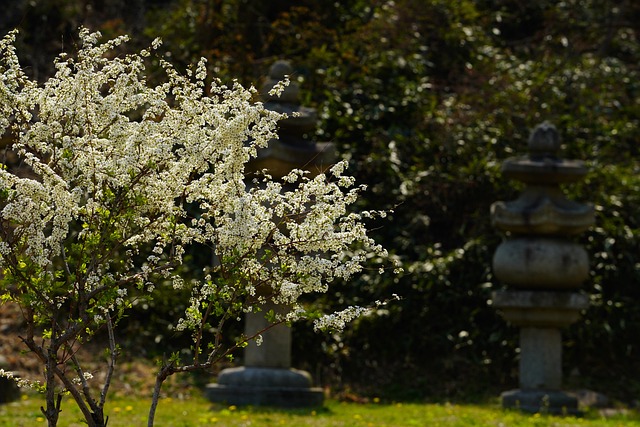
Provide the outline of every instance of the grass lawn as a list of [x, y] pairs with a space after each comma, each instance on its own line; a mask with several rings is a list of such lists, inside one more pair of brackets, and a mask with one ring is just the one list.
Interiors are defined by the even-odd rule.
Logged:
[[[287, 410], [258, 408], [240, 408], [214, 405], [199, 396], [182, 400], [167, 398], [160, 402], [156, 423], [156, 427], [201, 427], [208, 426], [241, 427], [255, 426], [266, 427], [279, 426], [302, 427], [401, 427], [421, 426], [428, 427], [461, 427], [466, 426], [499, 427], [520, 427], [524, 426], [545, 427], [640, 427], [640, 415], [636, 412], [620, 413], [606, 418], [595, 412], [590, 412], [584, 418], [528, 415], [501, 410], [497, 405], [471, 405], [392, 403], [373, 403], [365, 404], [328, 401], [323, 408]], [[24, 395], [20, 401], [0, 406], [0, 427], [29, 427], [46, 426], [46, 422], [39, 409], [43, 402], [41, 395]], [[146, 416], [148, 409], [148, 400], [141, 398], [126, 399], [119, 397], [113, 399], [106, 409], [110, 417], [108, 427], [119, 427], [146, 426]], [[86, 426], [71, 401], [64, 402], [59, 427], [77, 427]]]

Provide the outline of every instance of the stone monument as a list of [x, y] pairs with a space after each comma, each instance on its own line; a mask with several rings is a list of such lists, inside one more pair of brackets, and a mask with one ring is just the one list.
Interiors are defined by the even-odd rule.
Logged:
[[594, 222], [594, 207], [567, 200], [559, 185], [578, 181], [586, 175], [587, 169], [582, 161], [563, 160], [558, 157], [560, 147], [559, 134], [553, 125], [543, 123], [535, 128], [529, 139], [529, 157], [507, 159], [501, 170], [506, 177], [523, 182], [526, 186], [519, 198], [510, 202], [495, 202], [491, 209], [492, 225], [506, 234], [506, 239], [498, 246], [493, 259], [493, 270], [496, 278], [507, 285], [507, 289], [494, 292], [491, 303], [509, 323], [520, 328], [519, 388], [502, 394], [502, 406], [508, 408], [517, 408], [527, 412], [578, 413], [578, 399], [562, 390], [562, 346], [561, 329], [577, 321], [589, 304], [589, 297], [578, 290], [589, 275], [589, 259], [584, 247], [572, 241], [572, 237], [588, 229]]
[[[312, 387], [311, 375], [304, 371], [291, 368], [291, 329], [285, 325], [278, 325], [264, 332], [261, 346], [251, 341], [244, 351], [244, 366], [225, 369], [219, 374], [217, 383], [206, 385], [205, 393], [210, 401], [238, 405], [260, 405], [286, 407], [321, 406], [325, 397], [321, 388]], [[314, 133], [317, 122], [316, 110], [299, 105], [299, 87], [294, 81], [285, 89], [280, 98], [271, 97], [268, 92], [277, 83], [293, 72], [292, 68], [288, 61], [278, 61], [271, 67], [269, 75], [261, 91], [266, 108], [289, 115], [279, 123], [279, 139], [271, 140], [268, 147], [258, 152], [258, 157], [247, 165], [248, 172], [266, 169], [273, 178], [280, 178], [296, 168], [310, 171], [312, 176], [323, 172], [336, 161], [334, 144], [314, 142], [310, 137]], [[245, 335], [250, 336], [270, 326], [263, 314], [272, 310], [276, 312], [283, 309], [272, 303], [266, 303], [261, 313], [248, 313], [245, 317]]]

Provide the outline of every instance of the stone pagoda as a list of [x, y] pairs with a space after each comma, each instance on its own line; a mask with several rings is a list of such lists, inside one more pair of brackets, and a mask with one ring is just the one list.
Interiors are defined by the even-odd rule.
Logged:
[[526, 187], [518, 199], [510, 202], [495, 202], [491, 209], [492, 225], [507, 236], [498, 247], [493, 258], [493, 269], [496, 279], [507, 285], [507, 289], [494, 292], [491, 303], [509, 323], [520, 328], [519, 389], [502, 393], [502, 406], [508, 408], [517, 408], [527, 412], [578, 413], [578, 402], [575, 396], [562, 391], [562, 346], [561, 329], [577, 321], [589, 304], [589, 297], [579, 290], [589, 275], [589, 258], [584, 248], [573, 241], [573, 237], [586, 230], [594, 223], [594, 210], [592, 206], [574, 202], [567, 199], [559, 186], [581, 180], [588, 171], [583, 162], [559, 159], [560, 137], [554, 126], [544, 123], [535, 128], [529, 139], [529, 156], [509, 159], [502, 166], [504, 176], [524, 183]]
[[[211, 401], [237, 405], [258, 405], [288, 407], [321, 406], [325, 396], [321, 388], [313, 387], [311, 376], [308, 372], [292, 368], [291, 357], [292, 336], [290, 328], [282, 324], [270, 328], [263, 335], [263, 343], [259, 346], [251, 341], [244, 350], [244, 366], [225, 369], [219, 374], [217, 383], [206, 385], [205, 394]], [[278, 61], [271, 68], [261, 92], [266, 108], [281, 113], [287, 113], [288, 117], [279, 122], [278, 138], [270, 141], [268, 147], [258, 152], [258, 157], [247, 165], [247, 172], [265, 170], [275, 179], [283, 177], [293, 169], [308, 170], [312, 176], [323, 172], [335, 163], [336, 154], [333, 144], [316, 142], [311, 139], [317, 124], [317, 114], [314, 109], [299, 106], [299, 86], [293, 80], [278, 99], [267, 94], [275, 85], [294, 71], [288, 61]], [[281, 311], [283, 307], [267, 302], [260, 313], [247, 313], [245, 317], [245, 335], [250, 336], [270, 326], [263, 313]]]

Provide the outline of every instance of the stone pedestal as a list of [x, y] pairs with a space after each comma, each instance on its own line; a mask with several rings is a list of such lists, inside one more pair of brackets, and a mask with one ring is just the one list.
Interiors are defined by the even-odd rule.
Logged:
[[520, 388], [525, 389], [554, 390], [560, 390], [562, 383], [562, 341], [560, 329], [552, 328], [524, 327], [520, 329], [520, 347], [521, 351], [520, 364]]
[[[262, 345], [258, 346], [255, 341], [250, 341], [244, 352], [244, 366], [223, 370], [218, 377], [217, 383], [206, 385], [205, 394], [210, 401], [234, 405], [297, 407], [321, 406], [324, 398], [323, 389], [312, 387], [311, 375], [305, 371], [291, 368], [291, 329], [285, 325], [281, 324], [268, 329], [263, 335]], [[250, 336], [269, 327], [269, 323], [264, 316], [264, 312], [279, 309], [274, 303], [267, 303], [259, 313], [248, 313], [245, 318], [245, 335]]]
[[208, 385], [205, 390], [206, 396], [210, 401], [234, 405], [271, 406], [282, 407], [306, 407], [321, 406], [325, 398], [322, 389], [312, 387], [311, 377], [307, 372], [295, 369], [254, 367], [247, 366], [225, 369], [218, 378], [218, 383]]
[[578, 401], [575, 395], [563, 391], [552, 389], [517, 389], [501, 393], [501, 400], [503, 408], [515, 409], [530, 413], [544, 413], [558, 415], [578, 415], [581, 413], [578, 408]]
[[589, 275], [589, 259], [583, 247], [572, 241], [570, 237], [588, 229], [594, 222], [593, 207], [567, 200], [559, 185], [578, 181], [588, 172], [582, 162], [562, 160], [556, 155], [560, 147], [559, 136], [554, 127], [546, 123], [536, 127], [529, 141], [530, 156], [506, 160], [502, 169], [506, 176], [524, 182], [527, 186], [516, 201], [494, 203], [491, 213], [493, 226], [508, 233], [505, 240], [498, 246], [493, 259], [493, 270], [496, 277], [508, 286], [508, 290], [494, 292], [492, 304], [509, 323], [520, 328], [519, 389], [504, 392], [501, 396], [503, 406], [530, 412], [544, 412], [558, 414], [578, 413], [578, 398], [562, 390], [562, 344], [561, 329], [577, 321], [589, 304], [589, 298], [578, 290]]
[[270, 328], [269, 329], [270, 324], [264, 316], [264, 312], [272, 310], [275, 312], [283, 311], [277, 305], [271, 302], [267, 302], [263, 307], [263, 311], [256, 313], [247, 313], [245, 316], [245, 335], [250, 336], [259, 331], [269, 328], [262, 335], [263, 339], [259, 347], [255, 341], [250, 341], [244, 351], [244, 366], [253, 366], [275, 368], [289, 368], [291, 365], [291, 352], [292, 338], [291, 329], [287, 326], [283, 324], [277, 325]]
[[501, 397], [503, 407], [519, 409], [528, 412], [543, 412], [557, 414], [578, 414], [578, 400], [576, 396], [562, 391], [562, 336], [560, 328], [568, 326], [579, 319], [581, 311], [588, 307], [590, 301], [586, 295], [574, 292], [532, 291], [504, 290], [493, 293], [493, 305], [511, 325], [520, 327], [519, 389], [504, 392]]

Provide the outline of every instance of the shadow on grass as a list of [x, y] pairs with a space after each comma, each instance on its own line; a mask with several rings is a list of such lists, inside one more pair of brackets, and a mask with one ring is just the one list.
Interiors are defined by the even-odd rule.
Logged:
[[218, 412], [225, 415], [238, 410], [244, 411], [255, 414], [284, 414], [298, 416], [331, 415], [334, 413], [331, 408], [325, 405], [321, 406], [307, 407], [290, 407], [264, 406], [245, 405], [241, 406], [231, 405], [227, 405], [220, 403], [212, 403], [209, 409], [213, 412]]

